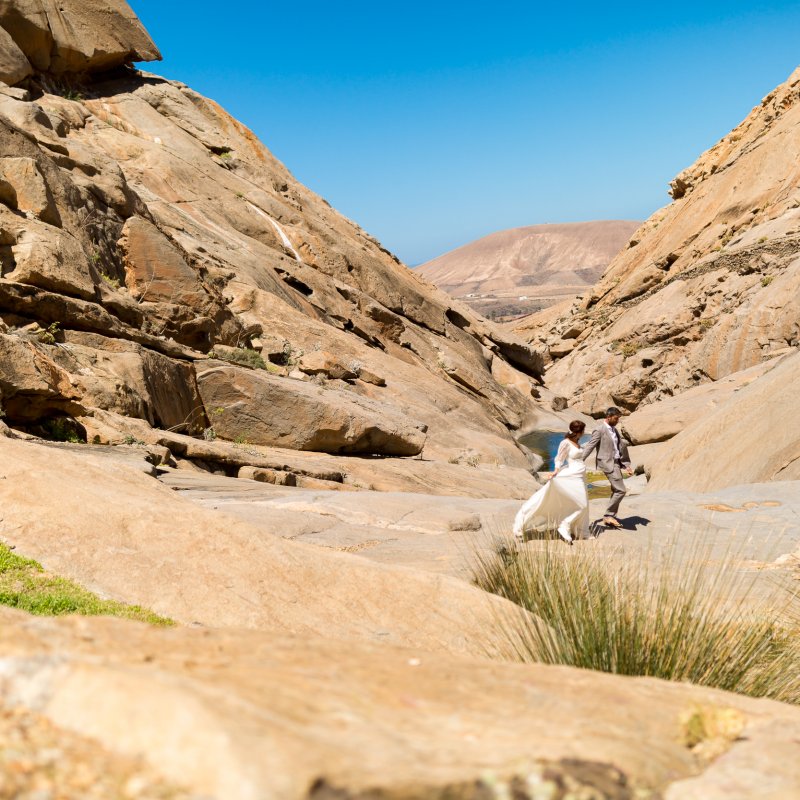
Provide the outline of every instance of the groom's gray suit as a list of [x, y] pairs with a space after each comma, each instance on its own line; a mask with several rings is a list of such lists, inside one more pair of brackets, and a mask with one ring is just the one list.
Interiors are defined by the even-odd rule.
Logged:
[[[597, 467], [605, 473], [611, 485], [612, 495], [606, 514], [610, 516], [616, 516], [620, 504], [626, 493], [625, 486], [622, 475], [622, 468], [630, 468], [631, 464], [628, 452], [628, 445], [617, 429], [602, 422], [593, 432], [589, 442], [584, 446], [581, 457], [585, 461], [593, 451], [597, 450], [596, 461]], [[615, 443], [615, 432], [618, 438]]]

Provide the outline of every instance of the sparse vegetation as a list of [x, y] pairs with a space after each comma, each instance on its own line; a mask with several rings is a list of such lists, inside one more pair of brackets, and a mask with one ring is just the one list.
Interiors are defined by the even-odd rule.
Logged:
[[62, 97], [65, 99], [76, 102], [83, 102], [85, 98], [84, 97], [83, 93], [75, 89], [67, 89], [62, 93]]
[[773, 276], [764, 276], [761, 280], [761, 285], [762, 287], [766, 287], [770, 285], [773, 281]]
[[85, 439], [81, 432], [82, 428], [73, 420], [67, 417], [55, 417], [43, 421], [40, 426], [45, 436], [52, 441], [72, 443], [85, 443]]
[[762, 244], [768, 241], [768, 237], [764, 236], [763, 236], [758, 239], [758, 244]]
[[261, 354], [254, 350], [242, 348], [238, 348], [234, 350], [214, 351], [208, 354], [213, 358], [216, 358], [250, 368], [255, 369], [267, 369], [267, 365]]
[[650, 553], [638, 559], [592, 548], [565, 549], [555, 540], [519, 550], [504, 539], [491, 554], [479, 556], [473, 579], [479, 587], [508, 599], [536, 615], [506, 623], [507, 638], [521, 660], [568, 665], [618, 674], [646, 676], [693, 683], [800, 704], [800, 640], [798, 632], [780, 623], [784, 619], [797, 624], [797, 597], [786, 598], [776, 584], [774, 597], [755, 596], [752, 582], [743, 581], [732, 556], [713, 563], [700, 535], [688, 552], [669, 546], [660, 560], [649, 559]]
[[304, 354], [303, 350], [294, 348], [290, 341], [285, 341], [283, 348], [283, 364], [290, 369], [297, 365]]
[[635, 355], [639, 351], [640, 347], [637, 342], [627, 342], [621, 345], [620, 350], [621, 354], [626, 358]]
[[88, 616], [112, 616], [138, 620], [161, 626], [174, 625], [173, 621], [138, 606], [100, 598], [72, 581], [47, 573], [37, 561], [15, 555], [6, 545], [0, 544], [0, 604], [43, 616], [55, 616], [69, 614], [78, 614]]
[[56, 343], [61, 334], [60, 324], [57, 322], [53, 322], [45, 329], [41, 329], [36, 333], [36, 337], [39, 342], [44, 344], [53, 345]]
[[203, 438], [207, 441], [215, 441], [217, 437], [215, 429], [211, 426], [208, 427], [203, 430]]
[[700, 318], [700, 327], [706, 330], [712, 327], [715, 323], [715, 318], [711, 317]]
[[119, 279], [111, 277], [111, 276], [104, 272], [101, 272], [101, 276], [102, 280], [112, 288], [116, 290], [120, 288], [121, 284]]

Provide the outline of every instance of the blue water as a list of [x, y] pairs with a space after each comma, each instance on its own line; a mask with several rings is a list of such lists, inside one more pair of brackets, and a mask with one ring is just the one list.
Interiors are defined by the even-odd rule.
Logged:
[[[541, 456], [544, 461], [543, 470], [550, 471], [554, 469], [554, 460], [561, 442], [564, 438], [564, 432], [534, 431], [521, 438], [520, 442], [534, 452]], [[587, 434], [580, 439], [582, 445], [589, 441], [590, 436]]]

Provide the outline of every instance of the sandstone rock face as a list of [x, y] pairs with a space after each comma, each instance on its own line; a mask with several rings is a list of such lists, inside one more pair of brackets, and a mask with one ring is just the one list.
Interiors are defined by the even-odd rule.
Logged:
[[642, 406], [625, 418], [622, 424], [626, 437], [633, 445], [643, 445], [667, 441], [691, 425], [713, 414], [718, 407], [736, 396], [738, 392], [766, 374], [781, 361], [777, 358], [722, 378], [712, 383], [703, 384], [672, 397]]
[[81, 413], [83, 409], [79, 402], [79, 394], [72, 385], [68, 373], [57, 366], [47, 355], [44, 348], [35, 340], [24, 340], [16, 336], [0, 334], [0, 399], [3, 405], [4, 414], [19, 421], [31, 421], [57, 413]]
[[[292, 800], [320, 796], [484, 796], [553, 797], [603, 797], [617, 800], [656, 793], [670, 798], [759, 797], [767, 785], [773, 798], [791, 798], [800, 791], [796, 741], [800, 733], [800, 713], [795, 707], [650, 679], [630, 679], [565, 668], [506, 664], [371, 644], [261, 632], [196, 630], [155, 631], [142, 625], [111, 620], [32, 620], [7, 610], [2, 612], [2, 693], [7, 703], [36, 712], [69, 734], [93, 737], [118, 757], [143, 755], [149, 768], [195, 797]], [[716, 760], [702, 761], [685, 745], [681, 719], [692, 713], [735, 720], [742, 735], [723, 742]]]
[[15, 0], [1, 0], [0, 5], [0, 25], [8, 33], [36, 70], [55, 74], [103, 71], [130, 62], [160, 60], [160, 53], [125, 0]]
[[[514, 439], [538, 412], [535, 397], [523, 387], [540, 381], [544, 361], [537, 350], [438, 291], [387, 253], [375, 240], [296, 181], [253, 135], [214, 103], [178, 83], [123, 70], [97, 73], [127, 60], [153, 55], [125, 3], [0, 2], [0, 23], [28, 56], [35, 73], [26, 79], [32, 92], [0, 93], [0, 315], [10, 336], [20, 336], [30, 325], [57, 326], [61, 339], [40, 351], [65, 373], [65, 396], [39, 408], [44, 414], [68, 406], [85, 416], [103, 410], [196, 435], [210, 427], [218, 437], [343, 453], [422, 454], [429, 463], [444, 464], [473, 449], [484, 464], [518, 470], [529, 469], [529, 458]], [[229, 384], [261, 388], [236, 396], [237, 412], [224, 424], [212, 412], [231, 404], [212, 398], [210, 376], [199, 394], [195, 382], [213, 348], [228, 358], [256, 350], [267, 364], [267, 371], [225, 364]], [[281, 387], [284, 432], [268, 429], [269, 413], [259, 403], [267, 387]], [[81, 96], [51, 94], [55, 72], [82, 69]], [[431, 484], [435, 470], [430, 468], [421, 482], [431, 491], [452, 491], [454, 479], [444, 468], [440, 487]], [[28, 425], [35, 414], [12, 404], [8, 423]], [[176, 382], [175, 403], [154, 375]], [[69, 45], [71, 35], [80, 35], [81, 47]], [[409, 480], [399, 468], [396, 480]]]
[[44, 445], [0, 437], [3, 477], [0, 481], [0, 502], [3, 508], [3, 541], [52, 570], [106, 596], [149, 607], [183, 624], [292, 631], [348, 640], [362, 639], [440, 651], [499, 656], [508, 650], [497, 620], [517, 612], [516, 608], [459, 580], [366, 561], [345, 553], [290, 541], [215, 511], [202, 509], [131, 466], [127, 452], [120, 460], [110, 448], [91, 448], [86, 445]]
[[573, 299], [587, 289], [597, 280], [613, 258], [627, 243], [640, 223], [625, 221], [603, 221], [582, 223], [537, 225], [497, 232], [438, 257], [416, 268], [424, 277], [481, 313], [521, 314], [549, 306], [566, 297]]
[[50, 191], [34, 159], [27, 157], [20, 158], [6, 157], [0, 166], [0, 201], [26, 214], [31, 214], [53, 225], [60, 226], [60, 220]]
[[424, 426], [417, 424], [402, 414], [368, 399], [286, 378], [274, 376], [259, 370], [244, 370], [211, 360], [198, 374], [198, 388], [216, 433], [226, 439], [295, 449], [334, 453], [368, 453], [401, 456], [417, 455], [422, 450], [425, 440]]
[[547, 384], [588, 413], [597, 415], [610, 403], [632, 410], [644, 402], [650, 402], [754, 366], [800, 342], [800, 260], [797, 256], [800, 224], [800, 179], [795, 168], [800, 152], [800, 73], [798, 69], [786, 82], [768, 95], [745, 120], [672, 183], [673, 202], [647, 220], [585, 298], [554, 321], [534, 318], [522, 323], [519, 330], [538, 345], [543, 338], [555, 363], [548, 370]]
[[668, 443], [652, 465], [650, 491], [684, 489], [695, 491], [707, 491], [741, 484], [800, 479], [800, 433], [794, 421], [797, 414], [800, 389], [800, 352], [784, 359], [762, 377], [742, 388], [714, 411], [691, 424]]

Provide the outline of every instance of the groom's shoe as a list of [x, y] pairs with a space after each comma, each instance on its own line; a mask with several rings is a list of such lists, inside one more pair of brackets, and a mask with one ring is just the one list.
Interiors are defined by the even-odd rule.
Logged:
[[615, 517], [606, 515], [603, 519], [603, 525], [617, 529], [621, 529], [623, 526]]

